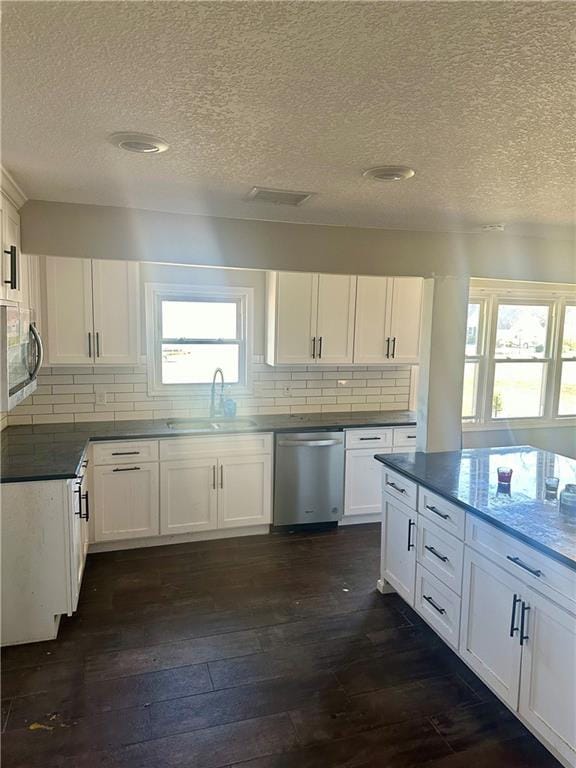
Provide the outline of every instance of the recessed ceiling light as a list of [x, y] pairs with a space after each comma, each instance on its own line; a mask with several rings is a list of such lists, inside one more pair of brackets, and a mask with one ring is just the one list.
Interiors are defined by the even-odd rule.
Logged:
[[504, 232], [506, 224], [502, 223], [493, 223], [489, 224], [485, 224], [481, 226], [482, 231], [489, 232]]
[[139, 133], [115, 133], [109, 136], [109, 141], [115, 146], [130, 152], [145, 154], [157, 154], [166, 151], [169, 147], [168, 143], [162, 139], [151, 135]]
[[381, 166], [368, 169], [363, 172], [363, 176], [379, 181], [396, 181], [405, 180], [411, 178], [415, 175], [415, 170], [407, 166], [394, 166], [390, 165], [388, 166]]

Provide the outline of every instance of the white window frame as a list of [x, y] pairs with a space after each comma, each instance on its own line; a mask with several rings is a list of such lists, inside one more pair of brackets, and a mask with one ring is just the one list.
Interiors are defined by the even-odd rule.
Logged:
[[[468, 303], [481, 303], [479, 354], [471, 356], [465, 355], [465, 361], [477, 361], [479, 365], [475, 416], [462, 418], [463, 431], [512, 429], [525, 427], [576, 426], [576, 415], [558, 416], [562, 362], [576, 360], [576, 356], [560, 357], [564, 324], [565, 308], [576, 304], [575, 286], [566, 286], [565, 290], [547, 287], [543, 285], [518, 287], [497, 283], [488, 287], [474, 287], [472, 282]], [[498, 308], [501, 303], [506, 304], [546, 305], [550, 307], [545, 358], [515, 358], [512, 362], [541, 362], [546, 364], [543, 386], [543, 407], [541, 416], [533, 417], [493, 418], [492, 414], [495, 368], [497, 362], [507, 362], [495, 356], [495, 350]]]
[[203, 393], [210, 394], [211, 383], [170, 384], [161, 382], [161, 350], [162, 342], [161, 303], [166, 300], [228, 302], [236, 302], [238, 306], [239, 354], [239, 383], [226, 383], [235, 395], [251, 393], [252, 383], [253, 307], [253, 289], [249, 287], [221, 286], [198, 286], [192, 287], [158, 283], [145, 283], [146, 340], [148, 377], [148, 394], [152, 396], [182, 395]]

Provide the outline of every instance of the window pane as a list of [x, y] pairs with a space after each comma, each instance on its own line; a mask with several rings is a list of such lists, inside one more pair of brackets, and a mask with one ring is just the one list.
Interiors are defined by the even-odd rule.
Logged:
[[562, 345], [562, 357], [576, 357], [576, 306], [566, 306]]
[[223, 370], [226, 383], [239, 383], [239, 346], [235, 344], [203, 344], [199, 345], [187, 344], [180, 345], [162, 344], [162, 384], [169, 384], [211, 383], [215, 369], [219, 367]]
[[576, 415], [576, 362], [564, 362], [562, 365], [562, 371], [558, 414], [563, 416], [568, 415]]
[[492, 408], [492, 418], [538, 417], [542, 415], [543, 401], [543, 387], [545, 368], [545, 363], [496, 363], [495, 372]]
[[500, 304], [498, 310], [496, 345], [496, 357], [509, 358], [545, 357], [546, 352], [546, 342], [549, 311], [549, 306]]
[[470, 303], [468, 306], [467, 327], [465, 353], [467, 355], [477, 355], [480, 351], [479, 347], [480, 339], [480, 303]]
[[180, 301], [162, 301], [162, 337], [176, 339], [184, 338], [203, 339], [237, 339], [237, 302]]
[[469, 361], [465, 363], [464, 370], [463, 400], [462, 403], [462, 418], [473, 418], [476, 414], [476, 408], [478, 381], [478, 376], [479, 366], [478, 362]]

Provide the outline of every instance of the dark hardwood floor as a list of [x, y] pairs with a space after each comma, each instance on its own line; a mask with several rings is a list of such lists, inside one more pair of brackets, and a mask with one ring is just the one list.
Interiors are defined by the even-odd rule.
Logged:
[[253, 537], [93, 555], [89, 557], [77, 616], [63, 620], [57, 641], [5, 649], [2, 654], [2, 768], [217, 768], [223, 766], [250, 768], [408, 768], [554, 768], [560, 766], [397, 596], [376, 593], [380, 534], [377, 526], [358, 526], [334, 532]]

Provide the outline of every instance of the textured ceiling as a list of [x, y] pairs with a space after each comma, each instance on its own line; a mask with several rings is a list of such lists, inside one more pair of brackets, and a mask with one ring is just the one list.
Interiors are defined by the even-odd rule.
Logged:
[[[137, 207], [235, 217], [413, 229], [472, 230], [484, 222], [506, 222], [510, 232], [564, 235], [575, 219], [576, 5], [572, 2], [113, 2], [2, 2], [2, 160], [31, 198]], [[110, 132], [134, 130], [157, 134], [171, 143], [171, 150], [159, 156], [140, 156], [119, 151], [105, 141]], [[253, 184], [317, 192], [309, 202], [297, 209], [245, 202], [244, 197]], [[384, 163], [411, 164], [417, 171], [416, 178], [396, 185], [362, 179], [361, 169]]]

